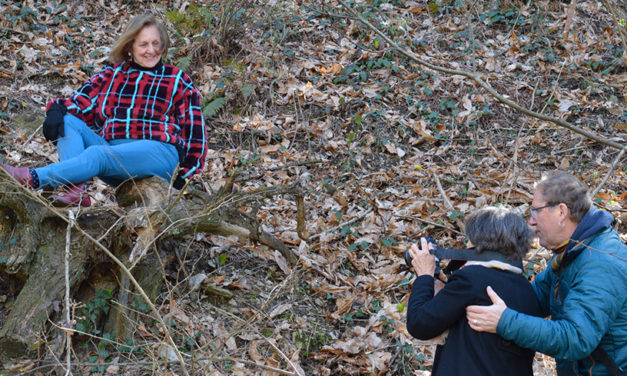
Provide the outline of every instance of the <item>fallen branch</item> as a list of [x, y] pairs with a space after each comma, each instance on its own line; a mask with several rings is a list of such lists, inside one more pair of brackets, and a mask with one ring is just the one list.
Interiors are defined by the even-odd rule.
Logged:
[[542, 120], [548, 121], [603, 144], [620, 150], [627, 148], [627, 146], [589, 132], [565, 121], [533, 111], [529, 110], [506, 98], [499, 93], [480, 77], [479, 74], [443, 67], [428, 62], [420, 58], [410, 50], [403, 48], [391, 39], [383, 32], [366, 20], [358, 13], [342, 0], [338, 0], [341, 5], [358, 20], [375, 32], [395, 49], [402, 54], [418, 63], [430, 69], [441, 72], [470, 78], [501, 102], [529, 116]]

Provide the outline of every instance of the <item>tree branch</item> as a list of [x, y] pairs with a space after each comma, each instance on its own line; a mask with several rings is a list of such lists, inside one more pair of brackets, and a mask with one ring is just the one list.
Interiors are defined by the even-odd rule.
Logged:
[[545, 115], [529, 110], [506, 98], [500, 94], [479, 76], [479, 74], [443, 67], [428, 62], [420, 58], [410, 50], [403, 48], [376, 27], [366, 20], [358, 13], [342, 0], [338, 0], [341, 5], [351, 14], [357, 19], [375, 32], [395, 49], [402, 54], [418, 63], [430, 69], [441, 72], [450, 74], [463, 76], [471, 79], [495, 97], [499, 101], [529, 116], [542, 120], [548, 121], [603, 144], [620, 150], [627, 148], [627, 145], [623, 145], [603, 137], [599, 136], [560, 119]]

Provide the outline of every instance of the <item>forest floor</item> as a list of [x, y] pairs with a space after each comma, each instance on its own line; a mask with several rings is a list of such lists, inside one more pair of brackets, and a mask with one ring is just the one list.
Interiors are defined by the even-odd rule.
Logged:
[[[338, 1], [128, 1], [0, 1], [0, 159], [13, 165], [40, 166], [57, 160], [55, 148], [40, 133], [46, 103], [53, 97], [67, 96], [106, 63], [109, 48], [132, 16], [148, 11], [165, 19], [173, 41], [167, 60], [188, 72], [202, 95], [210, 142], [206, 170], [193, 182], [217, 189], [237, 170], [239, 190], [300, 182], [306, 188], [306, 240], [298, 236], [294, 196], [267, 199], [256, 213], [264, 228], [295, 250], [301, 262], [289, 266], [278, 252], [234, 239], [203, 233], [188, 241], [189, 252], [162, 269], [168, 287], [156, 303], [171, 322], [180, 351], [186, 355], [189, 374], [228, 375], [268, 374], [329, 375], [428, 375], [435, 346], [412, 338], [405, 328], [406, 307], [413, 275], [404, 267], [403, 250], [422, 236], [431, 235], [442, 245], [461, 248], [465, 240], [461, 225], [466, 214], [486, 205], [505, 204], [527, 215], [535, 181], [545, 172], [556, 169], [571, 171], [597, 191], [595, 203], [613, 214], [623, 242], [627, 239], [625, 158], [612, 143], [625, 146], [627, 138], [627, 55], [620, 31], [625, 24], [598, 1], [416, 1], [388, 0], [351, 1], [347, 4], [384, 34], [385, 38], [359, 20]], [[182, 375], [178, 363], [170, 363], [159, 328], [146, 314], [130, 342], [120, 343], [96, 326], [74, 340], [73, 374]], [[478, 74], [500, 94], [529, 110], [556, 118], [598, 136], [595, 141], [555, 123], [524, 114], [498, 101], [495, 96], [466, 76], [433, 70], [399, 53], [392, 41], [430, 64]], [[63, 374], [64, 369], [43, 349], [40, 358], [1, 365], [10, 374]], [[546, 267], [550, 252], [538, 246], [525, 259], [525, 273], [529, 277]], [[88, 191], [96, 205], [116, 205], [112, 189], [95, 178]], [[536, 354], [535, 375], [554, 375], [554, 362], [548, 357]], [[9, 310], [16, 291], [0, 282], [0, 311]], [[229, 299], [211, 294], [193, 281], [228, 289], [234, 296]]]

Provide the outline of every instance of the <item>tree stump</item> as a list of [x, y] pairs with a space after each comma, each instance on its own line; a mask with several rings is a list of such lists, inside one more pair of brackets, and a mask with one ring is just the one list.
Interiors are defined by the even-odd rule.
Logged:
[[[299, 188], [283, 186], [258, 190], [251, 192], [233, 192], [227, 187], [216, 195], [190, 189], [185, 193], [173, 191], [163, 179], [155, 177], [135, 182], [126, 182], [115, 191], [119, 207], [94, 207], [74, 210], [76, 214], [76, 224], [71, 237], [70, 288], [74, 297], [87, 297], [96, 293], [94, 286], [115, 285], [119, 280], [124, 286], [118, 290], [117, 298], [121, 305], [109, 313], [106, 326], [121, 339], [128, 333], [124, 325], [124, 316], [129, 315], [126, 311], [124, 294], [128, 292], [128, 279], [101, 247], [106, 247], [129, 269], [153, 302], [163, 285], [162, 274], [154, 272], [156, 263], [148, 251], [166, 239], [171, 244], [198, 231], [224, 235], [234, 235], [264, 244], [281, 252], [288, 262], [294, 264], [297, 260], [295, 254], [278, 239], [262, 231], [256, 219], [238, 209], [267, 197], [279, 194], [294, 193]], [[65, 293], [64, 254], [69, 211], [53, 208], [42, 197], [26, 190], [4, 174], [0, 171], [0, 271], [24, 283], [0, 331], [0, 358], [12, 358], [30, 355], [42, 344], [51, 340], [42, 336], [49, 318], [55, 323], [54, 312], [61, 312]]]

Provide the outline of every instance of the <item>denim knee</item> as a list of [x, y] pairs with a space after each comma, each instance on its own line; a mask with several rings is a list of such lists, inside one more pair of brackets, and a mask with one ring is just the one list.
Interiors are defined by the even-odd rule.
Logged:
[[64, 128], [68, 127], [79, 132], [80, 132], [81, 128], [87, 127], [88, 128], [86, 123], [81, 119], [72, 114], [67, 113], [64, 117]]
[[95, 176], [106, 173], [113, 163], [115, 163], [114, 158], [108, 146], [104, 145], [93, 145], [88, 147], [81, 153], [80, 157], [86, 169], [90, 169], [93, 176]]

